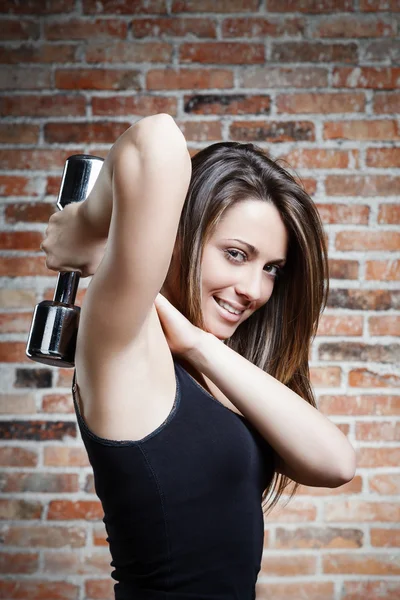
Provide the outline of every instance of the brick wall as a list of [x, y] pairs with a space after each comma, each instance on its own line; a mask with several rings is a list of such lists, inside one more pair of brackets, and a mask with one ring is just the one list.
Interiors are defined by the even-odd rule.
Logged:
[[[71, 395], [72, 370], [51, 368], [27, 360], [25, 350], [34, 305], [52, 297], [57, 276], [46, 268], [40, 242], [55, 203], [65, 158], [77, 152], [105, 156], [111, 144], [136, 117], [167, 111], [182, 129], [192, 153], [218, 140], [256, 141], [275, 157], [286, 158], [318, 205], [329, 241], [331, 293], [312, 351], [311, 374], [321, 411], [344, 429], [358, 452], [358, 473], [351, 483], [335, 490], [303, 487], [295, 499], [266, 518], [263, 563], [257, 586], [257, 599], [357, 600], [368, 599], [393, 600], [400, 597], [400, 472], [399, 467], [400, 359], [400, 285], [400, 134], [398, 110], [400, 105], [400, 0], [2, 0], [0, 30], [0, 111], [3, 116], [0, 126], [1, 259], [0, 360], [1, 389], [0, 508], [2, 550], [0, 596], [6, 599], [32, 598], [70, 600], [113, 598], [113, 584], [102, 510], [94, 491], [92, 473], [76, 424]], [[88, 279], [80, 282], [77, 304], [81, 305]]]

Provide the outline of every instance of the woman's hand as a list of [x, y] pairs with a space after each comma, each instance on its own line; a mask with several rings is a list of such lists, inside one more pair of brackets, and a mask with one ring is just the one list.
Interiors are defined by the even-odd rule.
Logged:
[[46, 268], [56, 271], [79, 272], [82, 278], [93, 275], [97, 269], [104, 255], [107, 238], [99, 238], [83, 219], [81, 209], [82, 202], [73, 202], [65, 206], [62, 210], [51, 215], [43, 242], [40, 247], [46, 254]]
[[166, 297], [159, 293], [155, 300], [155, 305], [167, 342], [172, 353], [180, 356], [188, 357], [196, 348], [200, 342], [201, 337], [205, 332], [201, 329], [193, 325]]

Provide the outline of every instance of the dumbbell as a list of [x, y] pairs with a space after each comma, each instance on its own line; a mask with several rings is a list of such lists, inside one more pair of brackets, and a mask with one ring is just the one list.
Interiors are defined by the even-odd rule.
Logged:
[[[74, 305], [80, 278], [79, 272], [60, 272], [58, 276], [55, 293], [52, 301], [45, 300], [36, 305], [33, 315], [26, 351], [27, 357], [36, 362], [58, 367], [67, 367], [71, 368], [75, 366], [75, 353], [80, 314], [80, 307]], [[78, 154], [68, 158], [65, 164], [59, 193], [56, 205], [61, 211], [68, 203], [84, 201], [89, 194], [100, 172], [104, 159], [93, 155]]]

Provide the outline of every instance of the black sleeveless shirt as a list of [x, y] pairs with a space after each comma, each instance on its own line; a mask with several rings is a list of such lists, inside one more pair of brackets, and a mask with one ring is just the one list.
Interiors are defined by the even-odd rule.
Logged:
[[193, 377], [174, 359], [176, 394], [172, 410], [160, 426], [140, 440], [115, 441], [99, 437], [89, 430], [80, 412], [76, 397], [76, 371], [73, 378], [72, 394], [80, 432], [94, 473], [95, 490], [102, 504], [107, 535], [114, 570], [111, 575], [118, 583], [114, 584], [115, 600], [254, 600], [256, 583], [261, 564], [264, 534], [264, 522], [261, 501], [262, 492], [270, 485], [274, 471], [273, 450], [255, 428], [243, 417], [232, 411], [203, 389]]

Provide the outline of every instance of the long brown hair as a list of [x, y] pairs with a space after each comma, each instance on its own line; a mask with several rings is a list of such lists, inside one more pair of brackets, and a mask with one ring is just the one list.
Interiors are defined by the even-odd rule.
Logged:
[[[180, 250], [180, 280], [185, 283], [185, 293], [180, 295], [179, 310], [195, 325], [206, 331], [201, 308], [201, 261], [204, 247], [227, 209], [245, 200], [254, 199], [272, 203], [279, 212], [288, 234], [287, 262], [275, 285], [269, 301], [242, 323], [224, 343], [295, 392], [316, 408], [316, 403], [310, 381], [308, 358], [311, 344], [317, 332], [320, 315], [326, 306], [329, 288], [329, 271], [326, 241], [322, 223], [316, 206], [302, 186], [282, 167], [257, 146], [251, 143], [222, 142], [210, 145], [192, 157], [192, 176], [182, 211], [177, 234]], [[293, 483], [289, 501], [300, 485], [275, 471], [269, 486], [262, 494], [262, 502], [270, 501], [267, 513], [273, 508], [288, 485]]]

